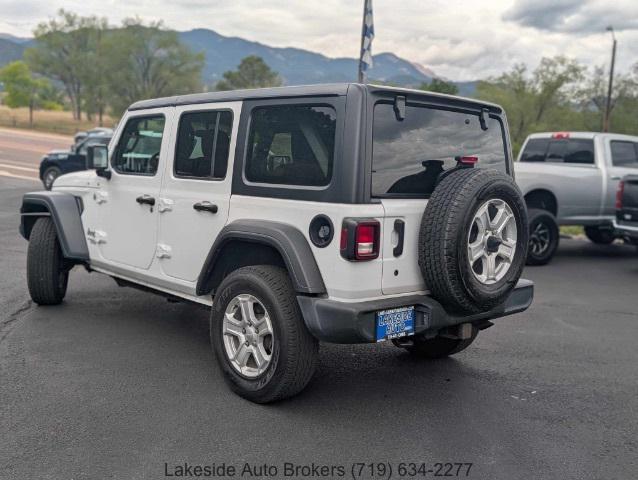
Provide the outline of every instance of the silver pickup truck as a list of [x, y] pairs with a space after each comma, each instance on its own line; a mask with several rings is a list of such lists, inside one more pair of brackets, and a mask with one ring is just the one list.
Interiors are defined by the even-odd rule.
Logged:
[[616, 194], [619, 181], [626, 175], [638, 172], [638, 137], [625, 135], [590, 132], [555, 132], [531, 134], [524, 143], [515, 166], [515, 178], [524, 195], [529, 210], [530, 240], [528, 264], [547, 264], [553, 256], [559, 241], [559, 225], [584, 225], [587, 237], [593, 242], [599, 244], [610, 244], [617, 236], [613, 224], [616, 212]]

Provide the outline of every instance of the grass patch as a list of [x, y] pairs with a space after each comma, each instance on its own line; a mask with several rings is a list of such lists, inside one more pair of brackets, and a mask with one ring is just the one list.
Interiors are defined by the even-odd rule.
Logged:
[[[54, 111], [38, 110], [34, 111], [34, 122], [33, 126], [29, 126], [29, 113], [28, 108], [17, 108], [13, 109], [5, 106], [0, 106], [0, 126], [15, 128], [21, 128], [46, 132], [72, 135], [79, 131], [86, 130], [98, 126], [97, 118], [91, 121], [84, 119], [81, 121], [74, 120], [70, 111]], [[105, 127], [112, 127], [115, 125], [115, 121], [108, 116], [104, 116], [103, 121]]]
[[560, 228], [560, 232], [562, 235], [575, 236], [584, 235], [584, 228], [581, 226], [561, 226]]

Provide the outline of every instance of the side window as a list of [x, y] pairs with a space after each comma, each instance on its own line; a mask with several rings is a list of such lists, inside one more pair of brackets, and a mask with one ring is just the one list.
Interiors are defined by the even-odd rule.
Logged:
[[119, 173], [125, 174], [146, 175], [152, 176], [157, 173], [165, 121], [164, 115], [147, 116], [130, 118], [126, 124], [114, 153], [111, 161], [113, 169]]
[[329, 106], [291, 105], [287, 106], [257, 107], [252, 112], [246, 155], [245, 176], [249, 182], [285, 185], [324, 186], [329, 185], [332, 175], [335, 144], [336, 120], [336, 110]]
[[595, 163], [594, 148], [593, 140], [587, 139], [572, 139], [568, 141], [567, 151], [564, 157], [564, 162], [574, 164], [585, 164], [592, 165]]
[[523, 152], [520, 159], [521, 162], [544, 162], [545, 160], [549, 142], [549, 139], [530, 139], [527, 143]]
[[203, 111], [183, 113], [179, 123], [174, 166], [175, 177], [207, 179], [224, 179], [227, 171], [233, 116], [231, 111]]
[[638, 168], [638, 143], [625, 141], [612, 141], [610, 145], [611, 147], [612, 163], [614, 166], [618, 166], [632, 168]]

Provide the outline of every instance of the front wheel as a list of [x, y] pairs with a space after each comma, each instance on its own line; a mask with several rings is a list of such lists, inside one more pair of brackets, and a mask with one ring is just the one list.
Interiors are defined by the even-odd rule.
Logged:
[[549, 211], [538, 209], [528, 209], [529, 221], [529, 245], [526, 265], [544, 265], [550, 262], [554, 255], [558, 247], [559, 241], [559, 228], [555, 218]]
[[27, 255], [27, 282], [30, 295], [33, 301], [40, 305], [55, 305], [61, 303], [66, 293], [68, 280], [69, 267], [66, 263], [61, 251], [57, 237], [56, 229], [50, 217], [42, 217], [37, 219], [30, 233]]
[[318, 351], [318, 342], [307, 329], [298, 306], [291, 282], [285, 270], [281, 268], [267, 265], [242, 267], [226, 277], [218, 289], [214, 300], [210, 324], [211, 343], [226, 382], [235, 393], [255, 403], [267, 403], [293, 396], [305, 388], [314, 373]]

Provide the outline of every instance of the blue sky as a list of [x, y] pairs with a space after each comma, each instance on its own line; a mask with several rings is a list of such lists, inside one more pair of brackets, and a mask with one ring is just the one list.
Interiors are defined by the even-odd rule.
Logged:
[[[433, 70], [440, 75], [456, 80], [468, 80], [496, 75], [520, 61], [534, 66], [541, 57], [562, 54], [573, 57], [589, 66], [608, 64], [611, 44], [610, 34], [605, 32], [605, 26], [613, 24], [619, 41], [618, 66], [620, 71], [627, 71], [638, 62], [638, 0], [440, 0], [374, 0], [376, 38], [373, 44], [373, 53], [389, 51]], [[303, 0], [138, 0], [134, 2], [117, 0], [0, 0], [0, 32], [29, 37], [35, 25], [62, 8], [84, 15], [93, 14], [106, 17], [115, 25], [126, 17], [137, 16], [145, 20], [163, 20], [167, 27], [179, 30], [210, 28], [224, 35], [241, 37], [275, 46], [293, 46], [317, 51], [332, 57], [358, 55], [362, 0], [322, 0], [318, 2]]]

